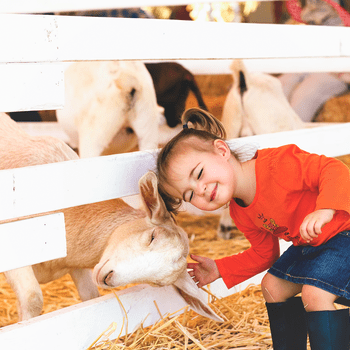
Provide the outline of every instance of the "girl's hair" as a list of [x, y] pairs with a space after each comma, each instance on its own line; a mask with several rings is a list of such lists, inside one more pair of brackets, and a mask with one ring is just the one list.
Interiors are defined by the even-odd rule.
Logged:
[[176, 147], [181, 143], [193, 137], [202, 141], [203, 142], [192, 142], [191, 147], [196, 150], [201, 151], [211, 151], [213, 148], [213, 142], [217, 139], [225, 140], [226, 136], [226, 132], [221, 122], [208, 112], [197, 108], [192, 108], [185, 111], [182, 116], [181, 119], [184, 126], [183, 130], [170, 140], [161, 150], [158, 155], [157, 162], [157, 170], [159, 183], [158, 188], [160, 194], [166, 206], [167, 210], [174, 214], [178, 213], [178, 210], [183, 200], [175, 198], [166, 191], [163, 184], [167, 182], [167, 172], [170, 160], [175, 153]]

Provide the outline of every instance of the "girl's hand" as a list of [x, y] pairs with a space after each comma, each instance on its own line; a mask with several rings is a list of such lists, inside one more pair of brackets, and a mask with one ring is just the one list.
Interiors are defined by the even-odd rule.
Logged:
[[300, 234], [303, 239], [308, 243], [309, 243], [317, 236], [322, 233], [322, 227], [326, 224], [331, 221], [334, 215], [335, 210], [331, 209], [321, 209], [307, 215], [304, 220], [300, 227]]
[[187, 266], [188, 269], [192, 269], [192, 271], [189, 271], [189, 274], [197, 284], [199, 288], [212, 282], [221, 277], [215, 261], [209, 258], [193, 255], [190, 257], [198, 263], [188, 263]]

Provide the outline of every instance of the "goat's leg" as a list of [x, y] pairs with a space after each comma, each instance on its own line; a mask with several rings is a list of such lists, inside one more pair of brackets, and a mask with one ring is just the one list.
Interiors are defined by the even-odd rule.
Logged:
[[75, 269], [69, 272], [76, 286], [81, 300], [84, 301], [92, 299], [100, 296], [100, 294], [97, 287], [93, 282], [92, 277], [92, 270], [90, 269]]
[[229, 208], [224, 208], [221, 214], [221, 215], [217, 234], [219, 238], [222, 238], [226, 240], [232, 238], [232, 231], [235, 227], [235, 225], [230, 215], [230, 211]]
[[[79, 154], [80, 158], [87, 158], [100, 156], [104, 150], [109, 146], [112, 141], [114, 136], [120, 131], [124, 124], [125, 120], [120, 116], [112, 114], [112, 117], [106, 113], [104, 114], [101, 110], [101, 115], [104, 115], [104, 119], [100, 121], [97, 116], [93, 117], [89, 115], [83, 120], [81, 120], [78, 126], [79, 140]], [[89, 122], [91, 118], [93, 121]]]
[[144, 99], [136, 102], [135, 107], [134, 115], [136, 116], [129, 119], [129, 123], [137, 136], [138, 140], [139, 150], [142, 151], [158, 148], [159, 138], [159, 121], [160, 115], [156, 112], [160, 109], [152, 105], [151, 101], [145, 101], [145, 97]]
[[5, 272], [6, 279], [15, 293], [17, 297], [17, 303], [18, 315], [19, 321], [26, 320], [37, 316], [41, 313], [43, 306], [43, 297], [41, 289], [39, 284], [34, 274], [33, 270], [31, 266], [27, 266], [22, 268], [12, 270]]

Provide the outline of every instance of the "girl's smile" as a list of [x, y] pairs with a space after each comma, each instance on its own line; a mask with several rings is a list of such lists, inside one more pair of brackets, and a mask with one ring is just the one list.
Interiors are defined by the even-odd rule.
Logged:
[[213, 201], [215, 199], [217, 191], [218, 185], [217, 183], [211, 195], [210, 200], [211, 201]]

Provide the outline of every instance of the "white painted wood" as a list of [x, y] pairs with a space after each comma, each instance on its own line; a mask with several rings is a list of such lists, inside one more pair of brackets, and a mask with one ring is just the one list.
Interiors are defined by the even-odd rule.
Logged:
[[243, 144], [252, 142], [257, 144], [259, 148], [277, 147], [288, 144], [295, 144], [302, 149], [311, 153], [322, 154], [330, 157], [334, 157], [343, 155], [350, 154], [350, 123], [339, 124], [335, 123], [334, 125], [330, 125], [283, 132], [260, 135], [251, 136], [229, 141], [229, 145], [232, 142]]
[[[303, 57], [339, 57], [349, 55], [350, 40], [346, 39], [350, 36], [350, 28], [340, 27], [305, 26], [238, 23], [223, 23], [165, 20], [113, 18], [106, 18], [68, 17], [56, 17], [61, 41], [60, 52], [60, 60], [88, 60], [121, 59], [176, 59], [180, 57], [184, 59], [209, 59], [214, 58], [221, 59], [240, 58]], [[212, 45], [203, 45], [203, 37], [207, 43], [214, 43], [218, 50], [213, 50]], [[228, 45], [229, 38], [233, 38], [234, 45]]]
[[137, 152], [70, 161], [16, 169], [0, 170], [0, 192], [2, 196], [0, 203], [0, 220], [29, 215], [115, 198], [138, 193], [138, 181], [141, 176], [154, 167], [156, 157], [153, 151]]
[[17, 221], [0, 225], [0, 272], [6, 271], [17, 268], [34, 264], [53, 259], [60, 258], [66, 256], [66, 241], [64, 216], [62, 212], [45, 216]]
[[[0, 16], [0, 30], [8, 35], [0, 37], [1, 52], [0, 62], [34, 62], [117, 59], [124, 60], [183, 59], [222, 59], [245, 58], [342, 57], [350, 56], [350, 28], [344, 27], [280, 25], [274, 24], [224, 23], [147, 19], [107, 18], [62, 16], [23, 15], [4, 14]], [[214, 51], [212, 45], [203, 45], [203, 37], [206, 42], [214, 43], [218, 49]], [[228, 46], [229, 38], [234, 38], [234, 44]]]
[[[157, 150], [146, 152], [137, 152], [70, 161], [25, 168], [4, 170], [0, 171], [0, 190], [2, 197], [0, 204], [0, 220], [2, 220], [55, 210], [78, 205], [137, 194], [138, 190], [138, 179], [149, 170], [154, 170]], [[240, 144], [253, 142], [258, 143], [260, 147], [273, 147], [284, 144], [293, 143], [308, 151], [332, 156], [350, 154], [350, 123], [325, 126], [243, 138], [230, 141]]]
[[[317, 57], [315, 58], [277, 58], [255, 59], [243, 59], [244, 64], [249, 72], [258, 72], [279, 74], [280, 73], [320, 72], [350, 72], [350, 57]], [[197, 75], [232, 74], [230, 67], [232, 60], [173, 60], [182, 65], [189, 70], [192, 74]]]
[[16, 63], [23, 62], [27, 63], [34, 62], [53, 62], [57, 61], [60, 48], [57, 35], [58, 33], [58, 24], [55, 16], [27, 15], [0, 14], [0, 33], [4, 33], [0, 37], [0, 47], [2, 48], [0, 56], [0, 62], [5, 63]]
[[1, 84], [0, 85], [0, 111], [5, 112], [33, 110], [43, 110], [63, 108], [64, 102], [63, 64], [55, 63], [42, 63], [38, 64], [30, 63], [12, 63], [8, 64], [2, 63], [0, 67]]

